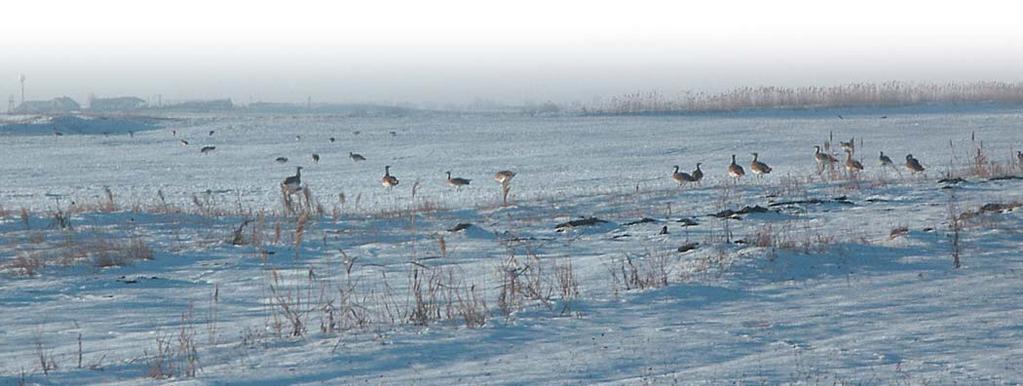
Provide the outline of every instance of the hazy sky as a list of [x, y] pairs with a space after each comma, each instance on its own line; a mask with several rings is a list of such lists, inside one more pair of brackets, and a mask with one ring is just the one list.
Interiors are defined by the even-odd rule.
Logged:
[[141, 1], [31, 1], [5, 2], [0, 8], [0, 96], [18, 94], [18, 73], [27, 75], [27, 99], [45, 99], [64, 94], [84, 101], [86, 94], [162, 96], [166, 99], [230, 97], [241, 103], [252, 101], [336, 101], [466, 103], [478, 97], [516, 104], [525, 100], [583, 101], [635, 91], [658, 90], [670, 95], [685, 89], [715, 91], [743, 85], [822, 85], [866, 81], [1023, 80], [1023, 6], [1007, 1], [750, 1], [708, 0], [695, 2], [631, 1], [331, 1], [219, 2], [211, 0]]

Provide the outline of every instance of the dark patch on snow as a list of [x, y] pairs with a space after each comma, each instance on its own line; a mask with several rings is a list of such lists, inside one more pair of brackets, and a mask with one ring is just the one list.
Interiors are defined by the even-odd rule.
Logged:
[[938, 180], [938, 183], [948, 184], [952, 185], [961, 183], [966, 182], [966, 180], [962, 178], [958, 177], [953, 177], [955, 178], [943, 178]]
[[711, 215], [711, 216], [719, 218], [735, 218], [736, 215], [739, 215], [755, 213], [765, 213], [770, 212], [770, 210], [758, 205], [753, 206], [745, 206], [737, 211], [729, 209], [724, 210]]
[[678, 253], [682, 253], [697, 249], [700, 243], [696, 242], [689, 242], [677, 248]]
[[853, 202], [848, 200], [846, 196], [841, 196], [828, 200], [816, 199], [798, 200], [777, 202], [768, 204], [768, 207], [788, 206], [797, 205], [808, 205], [815, 204], [836, 203], [846, 205], [855, 205]]
[[590, 226], [608, 223], [607, 221], [592, 217], [576, 220], [574, 220], [563, 223], [558, 224], [555, 228], [558, 232], [562, 232], [568, 229], [576, 227], [586, 226]]
[[646, 223], [653, 223], [658, 221], [650, 218], [643, 217], [642, 219], [623, 224], [623, 226], [629, 226]]
[[1023, 179], [1023, 176], [1013, 176], [1009, 175], [1011, 176], [1002, 176], [992, 177], [987, 180], [989, 181], [993, 181], [1012, 180], [1018, 180]]
[[448, 229], [448, 231], [453, 233], [456, 232], [462, 231], [472, 226], [472, 224], [470, 223], [460, 223], [458, 224], [452, 228]]
[[676, 221], [677, 223], [681, 223], [683, 227], [694, 226], [699, 225], [699, 223], [694, 220], [687, 218], [683, 218]]

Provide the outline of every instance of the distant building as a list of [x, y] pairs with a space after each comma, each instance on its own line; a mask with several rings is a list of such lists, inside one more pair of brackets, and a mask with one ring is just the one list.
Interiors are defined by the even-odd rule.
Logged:
[[42, 114], [67, 113], [81, 110], [80, 104], [68, 97], [59, 97], [46, 101], [24, 101], [13, 112], [21, 114]]
[[146, 106], [146, 101], [137, 97], [127, 97], [105, 98], [90, 98], [89, 110], [103, 112], [120, 112], [137, 110]]
[[203, 112], [232, 110], [234, 106], [231, 99], [219, 99], [215, 100], [188, 101], [162, 107], [164, 109], [169, 110], [186, 111]]

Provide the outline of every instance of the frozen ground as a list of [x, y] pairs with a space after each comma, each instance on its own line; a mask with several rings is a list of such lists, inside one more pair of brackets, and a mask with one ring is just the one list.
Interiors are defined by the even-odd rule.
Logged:
[[[724, 383], [881, 384], [1018, 384], [1023, 382], [1023, 260], [1020, 210], [990, 211], [962, 218], [962, 269], [952, 269], [949, 204], [975, 212], [984, 204], [1023, 201], [1023, 179], [990, 180], [967, 169], [981, 140], [989, 160], [1003, 165], [998, 174], [1021, 174], [1008, 164], [1012, 150], [1023, 146], [1017, 109], [930, 107], [895, 110], [842, 110], [664, 117], [524, 117], [512, 115], [421, 114], [389, 118], [283, 115], [180, 116], [157, 129], [128, 135], [1, 135], [0, 171], [13, 183], [1, 187], [0, 252], [0, 383], [367, 384], [720, 384]], [[815, 178], [812, 148], [834, 131], [836, 141], [856, 136], [867, 172], [857, 180]], [[281, 217], [278, 184], [297, 164], [305, 167], [303, 178], [327, 212], [304, 223], [294, 216]], [[724, 169], [733, 152], [747, 168], [752, 150], [776, 170], [764, 183], [725, 184]], [[899, 160], [910, 151], [930, 169], [926, 179], [882, 173], [875, 165], [879, 149]], [[702, 186], [678, 190], [668, 177], [675, 163], [688, 170], [701, 160], [708, 177]], [[123, 254], [129, 242], [145, 243], [153, 259], [113, 265], [97, 263], [105, 256]], [[501, 208], [493, 171], [515, 169], [511, 207]], [[436, 314], [415, 318], [417, 284], [434, 289]], [[754, 204], [772, 210], [725, 221], [710, 214]], [[591, 215], [609, 222], [557, 233], [555, 224]], [[509, 273], [541, 293], [514, 294], [505, 308]], [[465, 322], [474, 295], [486, 302], [483, 326]], [[936, 181], [949, 163], [967, 181], [947, 189]], [[403, 182], [391, 193], [377, 183], [386, 164]], [[444, 184], [444, 170], [475, 181], [459, 192]], [[62, 230], [52, 212], [71, 211], [70, 228]], [[567, 271], [578, 285], [578, 294], [562, 293]], [[237, 246], [234, 229], [251, 218]], [[345, 156], [350, 150], [368, 157], [356, 164]], [[288, 309], [304, 324], [295, 335]], [[106, 186], [113, 194], [112, 208], [104, 208]], [[218, 146], [212, 154], [199, 155], [202, 145]], [[678, 252], [680, 245], [700, 243], [694, 251]], [[474, 224], [464, 231], [448, 231], [461, 222]], [[823, 202], [782, 204], [812, 198]]]

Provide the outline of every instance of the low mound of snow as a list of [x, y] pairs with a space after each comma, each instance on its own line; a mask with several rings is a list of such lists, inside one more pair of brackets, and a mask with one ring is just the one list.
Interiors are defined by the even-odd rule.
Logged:
[[126, 134], [132, 132], [156, 129], [160, 127], [158, 119], [142, 117], [99, 117], [72, 115], [63, 115], [50, 117], [34, 117], [13, 122], [0, 123], [0, 135], [60, 135], [69, 134], [87, 135], [110, 134]]

